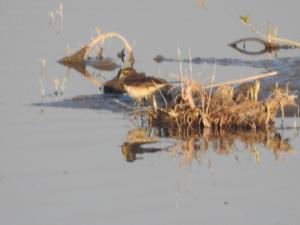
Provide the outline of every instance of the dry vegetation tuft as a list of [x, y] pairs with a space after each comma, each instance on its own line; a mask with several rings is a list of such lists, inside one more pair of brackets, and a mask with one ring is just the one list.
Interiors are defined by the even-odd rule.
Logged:
[[154, 108], [147, 111], [151, 126], [158, 126], [171, 128], [176, 130], [180, 133], [184, 132], [191, 133], [202, 130], [204, 128], [209, 128], [216, 130], [237, 131], [242, 130], [246, 131], [253, 130], [265, 130], [274, 127], [275, 118], [277, 113], [281, 111], [284, 117], [284, 107], [295, 105], [295, 95], [289, 91], [288, 87], [284, 88], [277, 86], [270, 94], [268, 98], [259, 100], [260, 83], [258, 80], [253, 84], [248, 84], [242, 85], [238, 88], [234, 88], [233, 86], [224, 84], [214, 88], [208, 88], [198, 83], [189, 80], [183, 82], [179, 92], [166, 107], [158, 108], [156, 104]]

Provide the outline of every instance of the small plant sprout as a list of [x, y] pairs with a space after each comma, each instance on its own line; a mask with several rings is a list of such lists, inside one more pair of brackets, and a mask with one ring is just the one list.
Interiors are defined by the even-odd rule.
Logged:
[[190, 78], [192, 81], [193, 77], [193, 73], [192, 64], [192, 59], [191, 50], [192, 49], [188, 48], [189, 52], [188, 50], [189, 54], [189, 66]]
[[[105, 40], [101, 41], [97, 44], [95, 45], [96, 53], [97, 56], [102, 57], [103, 55], [103, 49], [104, 41]], [[101, 35], [101, 30], [99, 26], [97, 26], [96, 25], [95, 30], [97, 37]]]
[[60, 86], [61, 94], [62, 96], [66, 87], [65, 83], [66, 85], [66, 77], [64, 77], [63, 79], [62, 77], [61, 84], [61, 88]]
[[48, 12], [49, 20], [50, 18], [49, 25], [49, 26], [54, 27], [56, 29], [58, 26], [58, 33], [62, 33], [63, 29], [63, 18], [64, 20], [63, 12], [64, 6], [63, 8], [63, 3], [61, 2], [58, 7], [57, 9], [53, 10]]
[[62, 1], [59, 5], [59, 7], [57, 11], [56, 12], [60, 17], [60, 27], [58, 32], [61, 33], [63, 32], [63, 18], [64, 20], [63, 13], [63, 5]]
[[182, 56], [181, 51], [178, 45], [177, 51], [178, 55], [179, 67], [179, 74], [180, 72], [179, 77], [181, 89], [181, 92], [183, 92], [183, 71], [182, 60]]
[[67, 57], [70, 57], [71, 55], [72, 50], [71, 49], [69, 45], [70, 44], [67, 44], [66, 49], [67, 53]]
[[49, 19], [50, 17], [49, 26], [53, 26], [55, 22], [55, 18], [54, 13], [53, 11], [49, 11], [48, 13]]
[[[214, 65], [213, 72], [211, 76], [210, 85], [212, 86], [214, 84], [216, 76], [216, 71], [217, 67], [216, 66], [216, 62]], [[209, 95], [206, 110], [205, 108], [205, 113], [208, 113], [210, 108], [210, 102], [212, 95], [213, 90], [214, 89], [210, 88], [209, 93]], [[202, 103], [204, 107], [205, 104], [204, 99], [206, 98], [203, 98], [203, 103]], [[204, 112], [204, 109], [203, 110]]]
[[197, 0], [197, 5], [201, 8], [207, 8], [208, 2], [207, 4], [207, 0]]
[[41, 61], [41, 76], [44, 77], [45, 77], [46, 72], [46, 68], [47, 60], [44, 58], [42, 58]]
[[256, 102], [258, 101], [258, 97], [260, 89], [260, 84], [259, 80], [256, 80], [254, 86], [251, 86], [250, 89], [250, 96], [251, 100]]
[[56, 14], [60, 16], [61, 21], [63, 21], [63, 4], [62, 1], [59, 5], [58, 9], [56, 10]]
[[59, 93], [62, 96], [66, 87], [66, 85], [67, 77], [62, 77], [64, 78], [59, 79], [61, 78], [54, 78], [52, 82], [53, 82], [54, 88], [54, 93], [56, 97]]
[[54, 91], [55, 89], [54, 93], [57, 97], [58, 93], [58, 92], [60, 85], [61, 82], [59, 78], [55, 78], [53, 79]]
[[99, 37], [100, 33], [101, 35], [101, 30], [99, 26], [96, 26], [95, 29], [95, 31]]
[[41, 69], [40, 76], [38, 80], [40, 87], [40, 91], [42, 98], [45, 96], [45, 92], [44, 83], [46, 75], [46, 68], [47, 60], [43, 58], [41, 60]]
[[70, 68], [68, 68], [66, 75], [62, 78], [54, 78], [52, 81], [54, 88], [54, 95], [58, 96], [56, 95], [60, 94], [62, 96], [66, 88], [66, 84], [67, 82], [70, 78], [71, 73], [70, 72]]
[[45, 95], [45, 90], [43, 81], [41, 78], [39, 79], [38, 80], [40, 86], [40, 90], [41, 96], [43, 99]]

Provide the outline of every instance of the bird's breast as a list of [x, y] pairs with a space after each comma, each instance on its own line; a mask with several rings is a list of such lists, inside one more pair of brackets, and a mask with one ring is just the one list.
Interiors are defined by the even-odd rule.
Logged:
[[136, 99], [139, 99], [147, 97], [151, 95], [159, 89], [165, 85], [160, 84], [158, 85], [151, 85], [145, 86], [147, 85], [135, 85], [137, 86], [130, 85], [126, 85], [125, 83], [124, 87], [125, 91], [129, 94], [128, 95]]

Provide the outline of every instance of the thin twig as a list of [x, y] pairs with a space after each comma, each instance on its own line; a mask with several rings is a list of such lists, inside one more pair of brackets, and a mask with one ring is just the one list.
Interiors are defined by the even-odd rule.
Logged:
[[218, 87], [224, 85], [230, 85], [242, 83], [248, 82], [261, 79], [278, 75], [278, 73], [277, 71], [273, 71], [271, 72], [265, 73], [253, 76], [248, 77], [235, 80], [225, 82], [214, 84], [204, 86], [204, 89], [206, 89]]

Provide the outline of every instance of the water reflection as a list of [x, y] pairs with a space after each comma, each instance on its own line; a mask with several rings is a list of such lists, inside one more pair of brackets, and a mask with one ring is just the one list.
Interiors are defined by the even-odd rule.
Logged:
[[280, 44], [270, 42], [260, 38], [254, 37], [250, 37], [246, 38], [243, 38], [229, 44], [229, 46], [238, 51], [241, 53], [249, 55], [260, 55], [268, 53], [274, 54], [276, 58], [277, 56], [277, 52], [282, 49], [292, 49], [295, 47], [288, 45], [278, 45]]
[[88, 81], [89, 81], [94, 85], [97, 87], [101, 87], [102, 86], [102, 82], [98, 80], [95, 76], [95, 75], [88, 71], [85, 64], [75, 64], [71, 65], [65, 65], [69, 68], [67, 69], [71, 69], [71, 68], [75, 70], [85, 77]]
[[[251, 154], [257, 164], [261, 164], [261, 151], [272, 151], [276, 160], [280, 159], [281, 155], [291, 153], [293, 152], [293, 147], [289, 144], [289, 139], [285, 138], [278, 132], [274, 130], [270, 131], [242, 131], [236, 132], [214, 131], [207, 129], [205, 129], [199, 133], [187, 136], [180, 136], [174, 131], [163, 128], [154, 127], [150, 128], [138, 128], [131, 130], [128, 132], [126, 141], [122, 144], [122, 154], [127, 162], [132, 162], [143, 157], [141, 155], [148, 153], [155, 153], [161, 151], [169, 152], [171, 156], [180, 156], [181, 165], [186, 166], [191, 164], [195, 161], [201, 161], [208, 152], [212, 151], [216, 154], [224, 156], [234, 155], [237, 161], [238, 159], [237, 152], [245, 151]], [[156, 147], [164, 143], [161, 138], [171, 140], [172, 144], [166, 147]]]
[[[252, 60], [248, 60], [237, 58], [226, 58], [206, 57], [196, 57], [189, 59], [190, 58], [185, 58], [180, 60], [182, 63], [203, 64], [210, 64], [215, 65], [213, 64], [224, 66], [242, 66], [256, 68], [266, 69], [270, 70], [274, 70], [276, 69], [280, 71], [284, 71], [288, 69], [292, 71], [298, 69], [295, 67], [298, 67], [300, 61], [300, 57], [282, 57], [274, 59]], [[163, 63], [168, 62], [179, 63], [179, 61], [176, 57], [168, 57], [161, 55], [157, 55], [152, 59], [158, 63]]]
[[[201, 161], [206, 153], [212, 150], [215, 154], [226, 156], [234, 154], [241, 149], [250, 153], [257, 164], [261, 163], [261, 157], [260, 150], [262, 145], [264, 150], [268, 150], [273, 151], [275, 159], [278, 160], [282, 154], [293, 152], [293, 147], [289, 144], [289, 140], [284, 138], [281, 134], [273, 130], [261, 131], [242, 131], [236, 132], [214, 131], [207, 129], [182, 132], [179, 134], [177, 130], [164, 127], [153, 126], [145, 127], [143, 123], [139, 128], [134, 129], [128, 132], [126, 141], [122, 144], [121, 151], [124, 158], [127, 162], [133, 162], [138, 159], [142, 159], [144, 154], [160, 152], [161, 151], [167, 151], [173, 156], [179, 156], [181, 160], [181, 164], [185, 166], [191, 164], [195, 161]], [[116, 101], [120, 102], [121, 96], [116, 98], [105, 95], [96, 95], [76, 98], [48, 104], [50, 106], [60, 106], [76, 108], [108, 109], [112, 111], [124, 111]], [[279, 65], [283, 67], [293, 65], [297, 65], [300, 59], [298, 58], [283, 58], [275, 60], [245, 61], [245, 60], [225, 58], [221, 59], [213, 58], [198, 58], [191, 59], [193, 63], [199, 64], [204, 62], [209, 63], [215, 63], [223, 65], [244, 65], [253, 67], [266, 68], [275, 67]], [[93, 74], [88, 71], [85, 64], [73, 64], [72, 68], [79, 72], [91, 82], [99, 88], [103, 85]], [[114, 90], [121, 90], [118, 86], [118, 82], [115, 78], [105, 83]], [[167, 138], [172, 141], [172, 145], [163, 148], [156, 144], [161, 144], [161, 138]], [[160, 56], [155, 59], [161, 62], [168, 61], [175, 62], [177, 59], [170, 59]], [[121, 102], [130, 107], [133, 101], [123, 101]], [[182, 62], [189, 62], [188, 58]], [[235, 156], [237, 160], [239, 156]], [[125, 56], [120, 55], [121, 58]]]
[[122, 156], [123, 154], [125, 160], [129, 162], [135, 161], [135, 160], [139, 159], [136, 155], [147, 153], [154, 153], [162, 150], [161, 148], [155, 147], [148, 147], [144, 145], [146, 144], [157, 143], [159, 140], [159, 138], [152, 135], [150, 129], [142, 128], [137, 128], [128, 132], [127, 136], [127, 140], [123, 143], [122, 148]]

